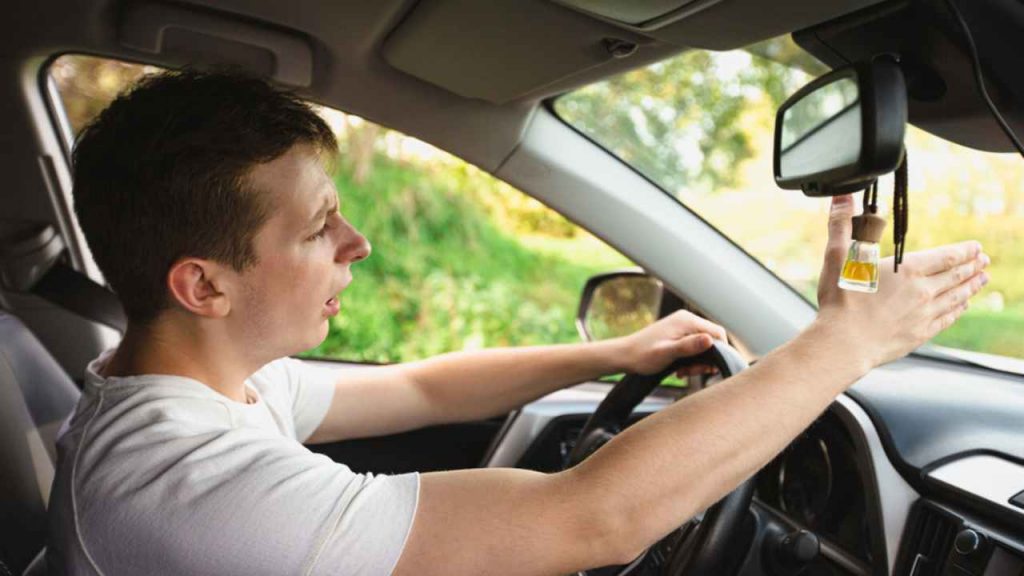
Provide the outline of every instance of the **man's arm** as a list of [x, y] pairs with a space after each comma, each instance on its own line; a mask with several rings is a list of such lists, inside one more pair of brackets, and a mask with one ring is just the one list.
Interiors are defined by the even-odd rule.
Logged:
[[345, 370], [335, 384], [335, 395], [324, 419], [307, 443], [317, 443], [396, 433], [434, 424], [478, 420], [501, 415], [558, 389], [613, 373], [656, 368], [651, 362], [696, 354], [710, 346], [710, 335], [725, 340], [725, 331], [719, 326], [688, 313], [681, 313], [642, 334], [594, 343], [495, 349], [451, 353], [412, 363]]
[[849, 240], [850, 199], [836, 200], [830, 224], [830, 239], [819, 289], [820, 314], [811, 327], [743, 373], [689, 397], [633, 425], [574, 468], [551, 476], [520, 470], [493, 469], [423, 474], [417, 516], [395, 574], [556, 574], [627, 561], [699, 511], [719, 499], [765, 464], [818, 416], [840, 392], [873, 367], [901, 357], [952, 324], [987, 279], [981, 271], [987, 262], [976, 243], [966, 243], [908, 255], [898, 277], [883, 271], [877, 295], [843, 292], [835, 286]]
[[569, 574], [588, 567], [628, 563], [653, 542], [723, 496], [765, 464], [827, 407], [833, 397], [870, 368], [866, 359], [846, 350], [847, 337], [818, 325], [744, 372], [679, 402], [631, 426], [577, 467], [552, 475], [512, 469], [487, 469], [423, 474], [415, 523], [395, 574], [503, 574], [512, 575]]

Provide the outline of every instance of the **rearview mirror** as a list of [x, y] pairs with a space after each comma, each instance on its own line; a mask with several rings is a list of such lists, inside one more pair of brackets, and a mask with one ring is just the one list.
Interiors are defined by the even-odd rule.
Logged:
[[774, 163], [775, 180], [779, 187], [787, 189], [802, 189], [807, 196], [830, 196], [861, 190], [880, 176], [896, 169], [902, 158], [907, 116], [906, 84], [898, 64], [890, 59], [882, 58], [836, 70], [811, 82], [787, 100], [778, 111], [775, 130]]

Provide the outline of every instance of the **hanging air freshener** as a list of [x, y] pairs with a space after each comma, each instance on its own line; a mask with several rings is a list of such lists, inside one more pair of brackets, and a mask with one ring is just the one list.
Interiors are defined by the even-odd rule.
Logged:
[[[877, 214], [877, 179], [864, 192], [862, 214], [853, 217], [853, 241], [851, 245], [838, 282], [840, 288], [862, 292], [873, 293], [878, 290], [878, 277], [880, 254], [879, 241], [886, 225], [885, 219]], [[907, 160], [905, 152], [903, 158], [895, 173], [893, 214], [894, 218], [894, 242], [895, 248], [894, 269], [898, 274], [898, 266], [902, 262], [907, 228]]]
[[853, 218], [853, 239], [837, 285], [844, 289], [872, 293], [877, 291], [880, 254], [879, 241], [886, 225], [885, 219], [877, 214], [877, 184], [873, 184], [864, 192], [864, 208], [863, 213]]

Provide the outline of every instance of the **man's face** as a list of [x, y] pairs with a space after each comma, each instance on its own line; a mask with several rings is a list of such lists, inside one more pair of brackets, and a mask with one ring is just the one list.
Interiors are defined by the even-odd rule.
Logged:
[[350, 264], [368, 257], [371, 245], [340, 215], [337, 192], [312, 146], [298, 145], [279, 158], [254, 168], [250, 174], [250, 186], [269, 201], [270, 215], [253, 242], [258, 262], [236, 277], [240, 288], [232, 298], [230, 316], [234, 317], [232, 329], [250, 348], [249, 353], [272, 359], [311, 348], [322, 342], [328, 332], [328, 319], [339, 312], [339, 302], [336, 297], [352, 280]]

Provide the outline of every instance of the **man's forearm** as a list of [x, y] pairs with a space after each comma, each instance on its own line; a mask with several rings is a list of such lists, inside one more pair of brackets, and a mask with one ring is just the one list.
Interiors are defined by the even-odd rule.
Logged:
[[761, 468], [822, 412], [835, 397], [870, 368], [872, 359], [862, 357], [853, 346], [855, 339], [846, 339], [820, 325], [815, 325], [794, 340], [769, 355], [747, 371], [681, 401], [630, 427], [576, 468], [567, 472], [582, 504], [616, 498], [613, 508], [622, 526], [616, 533], [637, 535], [634, 546], [637, 552], [677, 526], [681, 518], [687, 518], [703, 509]]
[[595, 343], [494, 349], [451, 353], [399, 366], [400, 370], [419, 388], [435, 412], [432, 421], [441, 422], [476, 420], [504, 414], [535, 399], [567, 386], [626, 370], [622, 364], [624, 356], [623, 340], [609, 340]]
[[629, 354], [627, 339], [588, 344], [511, 348], [451, 353], [410, 363], [348, 369], [338, 375], [334, 397], [322, 422], [308, 439], [307, 443], [320, 443], [397, 433], [430, 425], [483, 419], [503, 414], [559, 388], [623, 370], [621, 364]]

